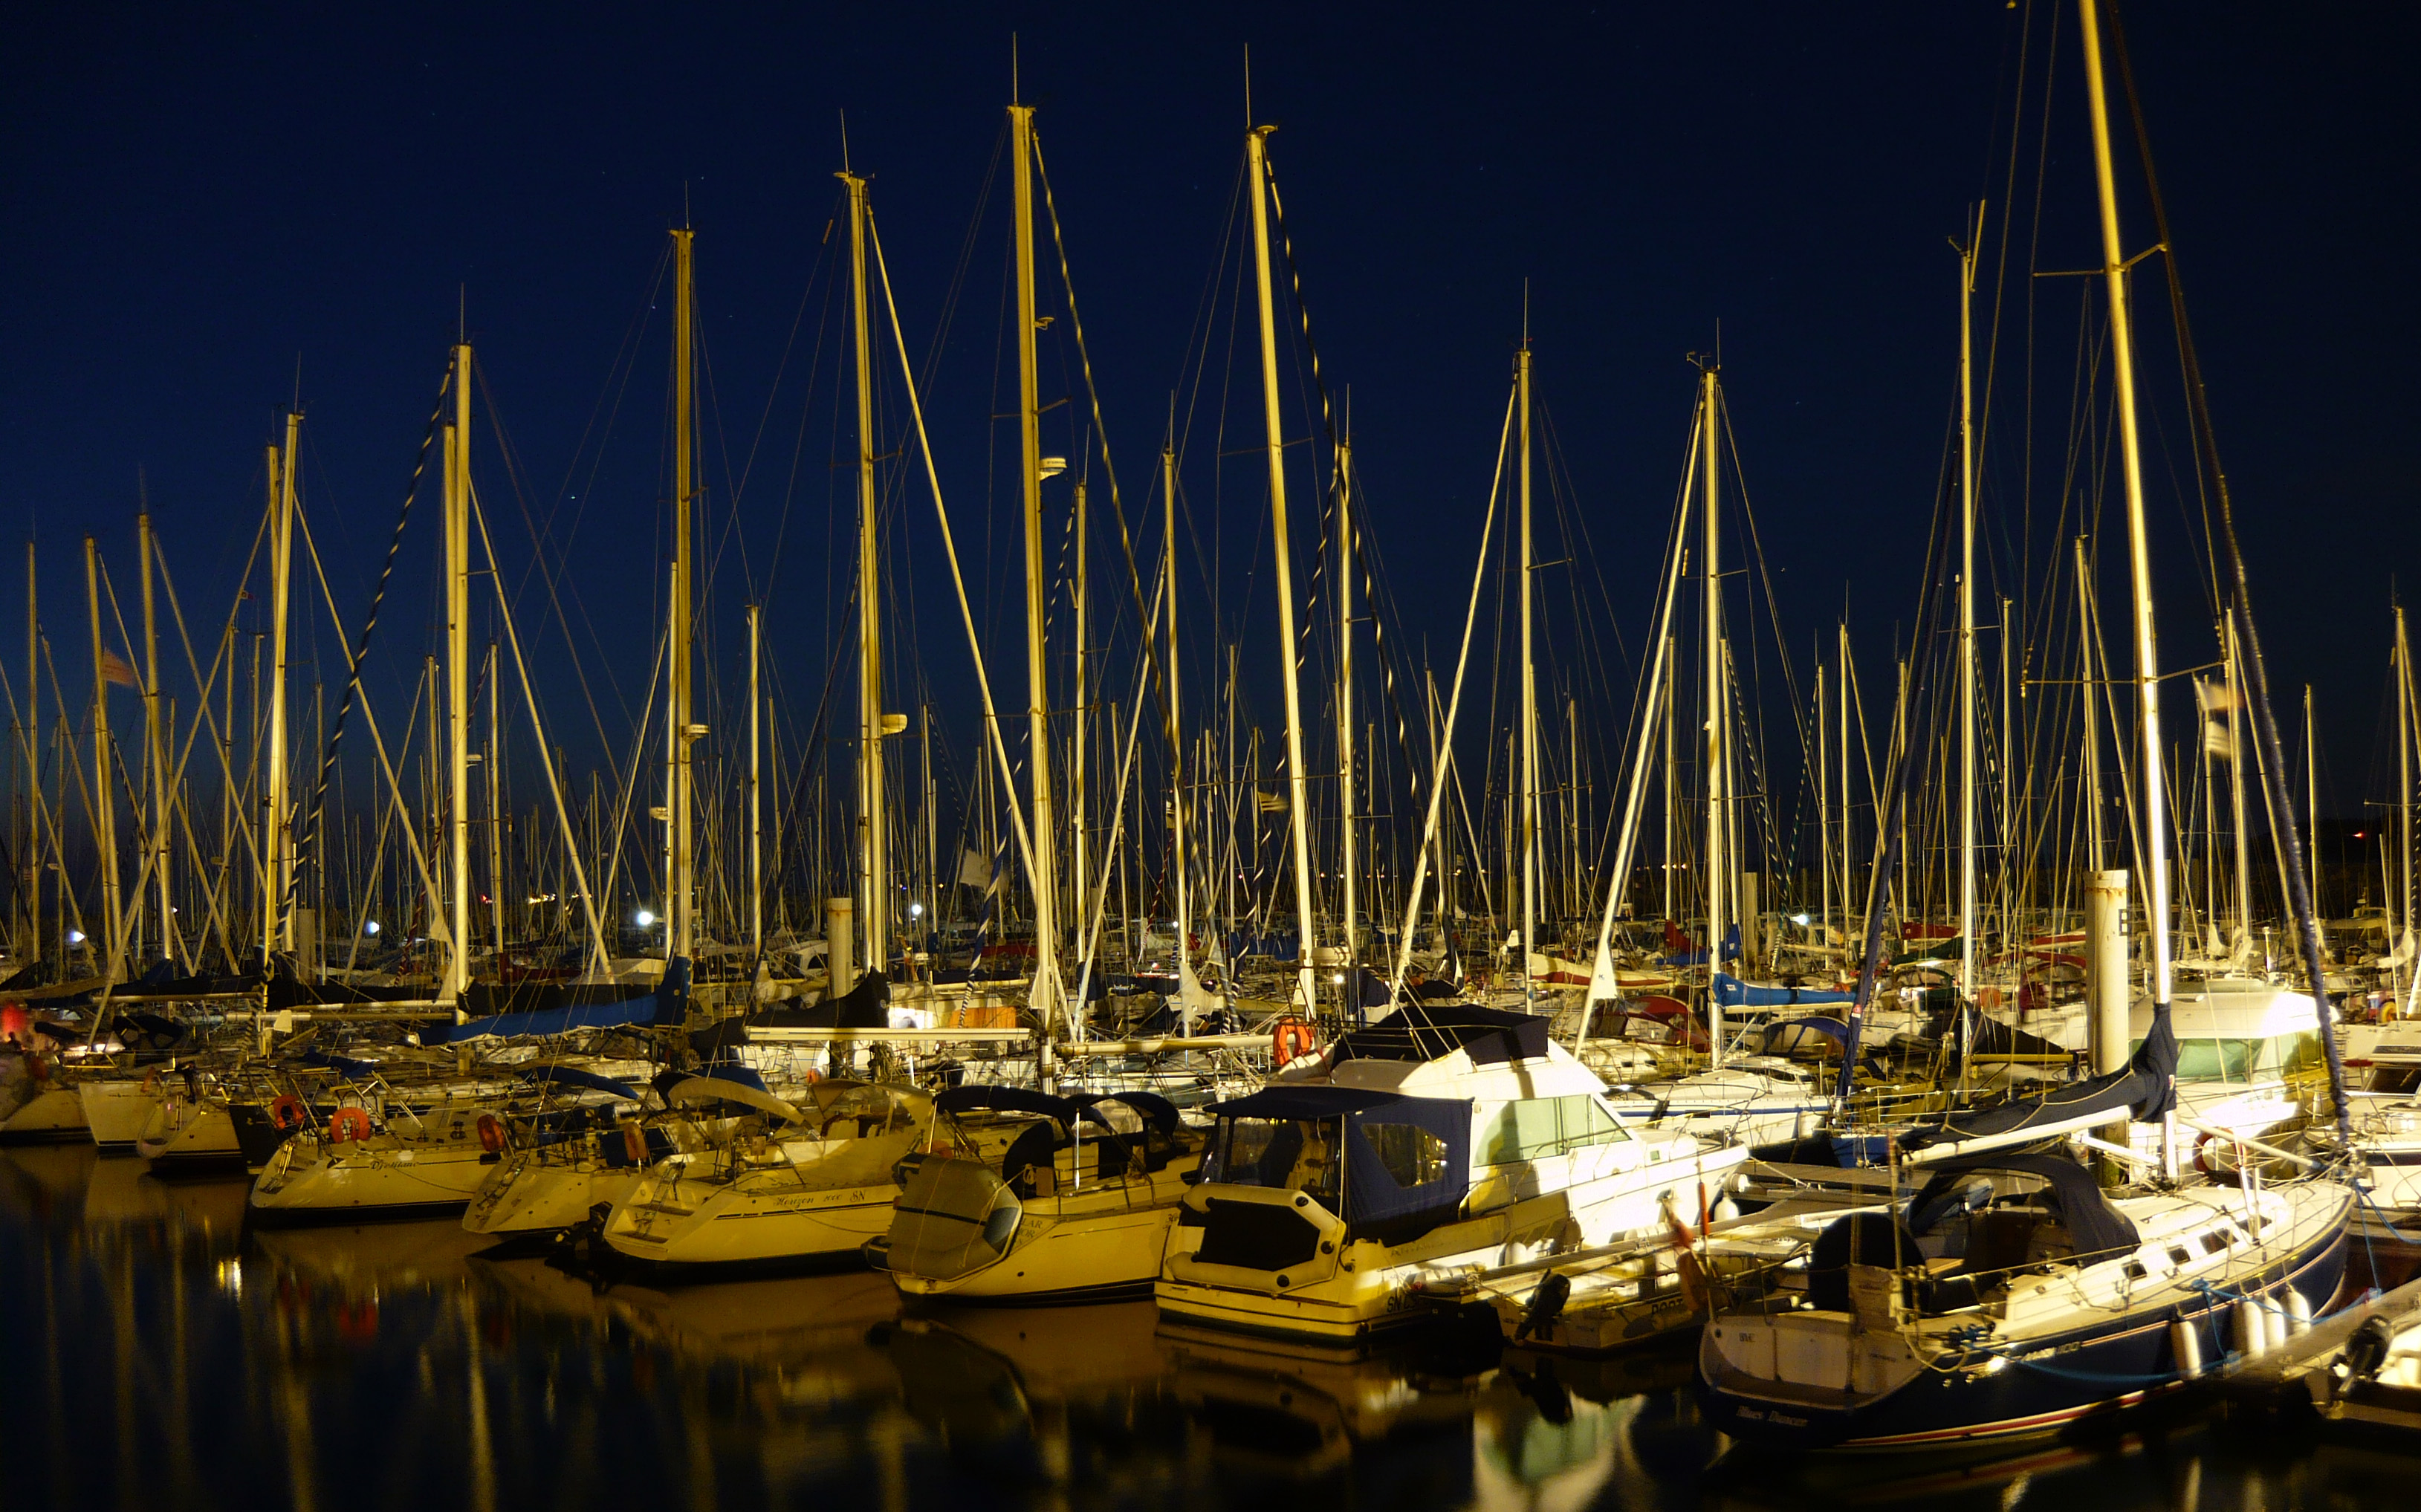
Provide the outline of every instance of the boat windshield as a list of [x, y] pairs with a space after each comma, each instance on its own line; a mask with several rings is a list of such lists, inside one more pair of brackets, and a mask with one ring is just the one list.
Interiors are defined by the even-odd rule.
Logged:
[[1346, 1121], [1343, 1115], [1303, 1119], [1222, 1117], [1216, 1137], [1215, 1166], [1207, 1179], [1226, 1184], [1304, 1192], [1333, 1211], [1341, 1211]]

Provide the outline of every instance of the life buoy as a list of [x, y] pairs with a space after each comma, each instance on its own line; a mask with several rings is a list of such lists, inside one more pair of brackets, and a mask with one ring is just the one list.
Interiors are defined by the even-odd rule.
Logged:
[[624, 1124], [621, 1129], [625, 1154], [633, 1164], [647, 1164], [647, 1148], [643, 1132], [639, 1125], [634, 1122]]
[[507, 1145], [507, 1132], [504, 1126], [493, 1115], [482, 1113], [479, 1116], [476, 1126], [477, 1139], [483, 1150], [491, 1154], [500, 1154]]
[[367, 1139], [373, 1132], [370, 1117], [365, 1110], [354, 1106], [339, 1107], [332, 1115], [329, 1124], [329, 1131], [332, 1142], [339, 1143]]
[[1311, 1026], [1301, 1019], [1290, 1014], [1277, 1019], [1273, 1029], [1273, 1058], [1275, 1066], [1283, 1068], [1299, 1055], [1309, 1053], [1314, 1050], [1316, 1041]]
[[300, 1098], [292, 1094], [283, 1094], [272, 1102], [270, 1114], [273, 1127], [282, 1131], [290, 1131], [303, 1126], [308, 1120], [308, 1110]]

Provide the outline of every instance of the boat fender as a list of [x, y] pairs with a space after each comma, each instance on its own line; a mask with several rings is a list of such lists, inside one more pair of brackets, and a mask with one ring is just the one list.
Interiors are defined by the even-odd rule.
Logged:
[[477, 1120], [476, 1129], [478, 1141], [483, 1150], [490, 1154], [502, 1154], [507, 1143], [507, 1132], [505, 1127], [493, 1115], [482, 1113]]
[[640, 1127], [635, 1121], [622, 1124], [621, 1130], [625, 1153], [632, 1164], [637, 1165], [648, 1164], [644, 1135]]
[[336, 1143], [367, 1139], [372, 1132], [371, 1121], [367, 1112], [356, 1106], [339, 1107], [331, 1116], [329, 1130], [331, 1141]]
[[2203, 1373], [2200, 1331], [2195, 1323], [2183, 1317], [2172, 1319], [2170, 1326], [2174, 1364], [2181, 1380], [2192, 1380], [2199, 1379]]
[[1273, 1059], [1276, 1067], [1283, 1068], [1299, 1055], [1310, 1053], [1316, 1045], [1311, 1026], [1296, 1016], [1289, 1014], [1277, 1019], [1273, 1029]]
[[281, 1095], [273, 1101], [270, 1112], [273, 1126], [282, 1131], [291, 1131], [300, 1128], [308, 1121], [308, 1111], [300, 1098], [290, 1093]]

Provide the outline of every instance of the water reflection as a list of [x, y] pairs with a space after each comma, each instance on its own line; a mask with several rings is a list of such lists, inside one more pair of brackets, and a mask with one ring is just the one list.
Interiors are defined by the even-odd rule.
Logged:
[[1695, 1412], [1687, 1348], [1590, 1364], [1436, 1347], [1358, 1359], [1162, 1326], [1148, 1302], [1066, 1309], [952, 1309], [903, 1314], [886, 1282], [867, 1273], [685, 1288], [596, 1287], [533, 1259], [492, 1258], [453, 1221], [246, 1232], [242, 1180], [164, 1183], [87, 1149], [37, 1148], [0, 1153], [0, 1337], [8, 1341], [7, 1506], [421, 1505], [503, 1509], [547, 1504], [722, 1509], [839, 1499], [867, 1512], [932, 1507], [1429, 1508], [1792, 1508], [1833, 1504], [1991, 1508], [2164, 1506], [2204, 1512], [2362, 1504], [2404, 1493], [2413, 1459], [2174, 1420], [2092, 1445], [1991, 1451], [1962, 1459], [1754, 1462], [1727, 1455]]

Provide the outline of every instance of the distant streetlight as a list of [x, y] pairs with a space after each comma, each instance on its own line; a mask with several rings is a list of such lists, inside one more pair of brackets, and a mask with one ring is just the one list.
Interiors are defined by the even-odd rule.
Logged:
[[379, 922], [373, 919], [366, 922], [364, 926], [364, 933], [371, 938], [380, 935], [382, 926]]
[[635, 913], [635, 922], [640, 927], [645, 928], [651, 927], [655, 922], [655, 916], [651, 912], [642, 909]]

